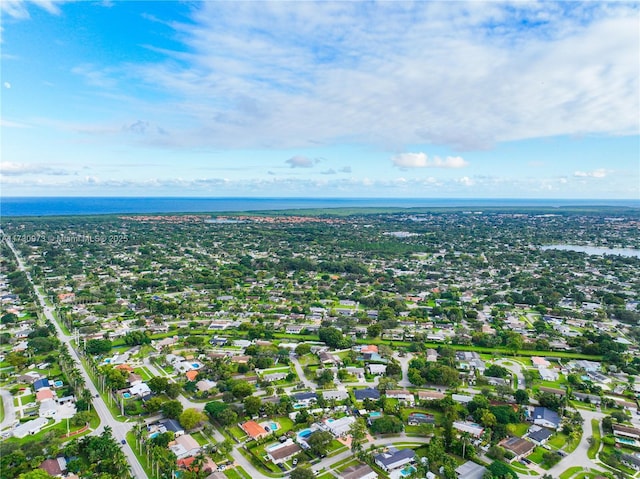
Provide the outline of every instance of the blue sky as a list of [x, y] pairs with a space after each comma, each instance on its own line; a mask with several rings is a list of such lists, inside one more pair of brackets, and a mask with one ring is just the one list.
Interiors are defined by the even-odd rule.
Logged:
[[640, 11], [637, 3], [607, 2], [307, 2], [39, 1], [1, 0], [1, 153], [0, 186], [4, 196], [235, 196], [530, 198], [640, 198]]

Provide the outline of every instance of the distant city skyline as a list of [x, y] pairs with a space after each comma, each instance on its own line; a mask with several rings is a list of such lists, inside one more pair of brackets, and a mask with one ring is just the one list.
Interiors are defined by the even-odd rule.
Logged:
[[1, 7], [1, 152], [0, 185], [3, 196], [187, 196], [465, 198], [640, 198], [640, 8], [637, 3], [611, 2], [413, 2], [245, 2], [109, 1], [82, 2], [2, 0]]

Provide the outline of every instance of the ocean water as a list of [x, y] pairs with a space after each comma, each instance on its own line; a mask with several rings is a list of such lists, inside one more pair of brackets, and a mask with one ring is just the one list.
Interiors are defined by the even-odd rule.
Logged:
[[315, 208], [396, 207], [400, 208], [425, 207], [467, 207], [471, 208], [494, 207], [530, 207], [597, 206], [611, 206], [640, 208], [640, 200], [507, 199], [431, 198], [272, 198], [238, 197], [214, 198], [174, 197], [4, 197], [0, 199], [0, 217], [78, 215], [175, 213], [210, 213]]

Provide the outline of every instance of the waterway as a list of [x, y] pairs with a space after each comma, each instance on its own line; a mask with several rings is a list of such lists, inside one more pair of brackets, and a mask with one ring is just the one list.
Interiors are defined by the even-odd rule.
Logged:
[[614, 255], [628, 257], [635, 257], [640, 258], [640, 250], [629, 248], [609, 248], [589, 246], [565, 244], [558, 244], [556, 245], [548, 245], [540, 247], [543, 250], [557, 250], [570, 251], [583, 252], [590, 255]]

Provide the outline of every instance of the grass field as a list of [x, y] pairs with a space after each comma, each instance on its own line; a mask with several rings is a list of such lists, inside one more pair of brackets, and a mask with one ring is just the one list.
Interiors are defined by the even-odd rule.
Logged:
[[574, 475], [582, 470], [582, 467], [576, 466], [572, 467], [571, 467], [560, 474], [559, 479], [568, 479]]
[[592, 425], [593, 433], [592, 437], [593, 439], [589, 447], [587, 454], [589, 459], [595, 459], [600, 447], [601, 442], [600, 425], [598, 419], [592, 419]]

